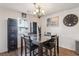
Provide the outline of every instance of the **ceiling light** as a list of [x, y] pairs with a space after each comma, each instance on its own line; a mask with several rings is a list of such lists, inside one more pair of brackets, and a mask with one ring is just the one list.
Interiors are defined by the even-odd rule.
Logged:
[[43, 10], [42, 9], [40, 6], [35, 3], [34, 2], [35, 9], [33, 13], [35, 15], [39, 18], [41, 18], [44, 14], [45, 16], [45, 11]]

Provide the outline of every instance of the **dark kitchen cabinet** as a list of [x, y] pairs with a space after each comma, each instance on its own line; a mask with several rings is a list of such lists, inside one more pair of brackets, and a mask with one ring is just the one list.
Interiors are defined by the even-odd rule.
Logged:
[[8, 31], [7, 30], [8, 37], [8, 52], [11, 51], [13, 51], [17, 49], [17, 20], [16, 19], [8, 18], [7, 25], [8, 29], [7, 27]]

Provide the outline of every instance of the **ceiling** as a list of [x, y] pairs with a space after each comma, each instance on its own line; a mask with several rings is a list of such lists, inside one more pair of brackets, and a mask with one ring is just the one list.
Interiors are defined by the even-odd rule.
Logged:
[[[66, 10], [71, 9], [78, 7], [79, 7], [79, 4], [77, 3], [39, 3], [40, 7], [41, 6], [43, 10], [45, 10], [46, 15], [53, 13], [54, 13]], [[16, 11], [22, 12], [26, 12], [25, 13], [33, 15], [33, 11], [35, 8], [33, 4], [34, 3], [0, 3], [0, 7], [12, 9]]]

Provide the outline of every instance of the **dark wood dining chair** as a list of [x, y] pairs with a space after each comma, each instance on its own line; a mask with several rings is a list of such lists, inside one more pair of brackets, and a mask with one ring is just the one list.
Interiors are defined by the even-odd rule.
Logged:
[[32, 55], [35, 56], [38, 54], [38, 51], [35, 50], [38, 49], [39, 46], [33, 43], [30, 36], [26, 36], [24, 37], [25, 47], [25, 55], [27, 55], [27, 51], [28, 49], [31, 57]]
[[[53, 51], [51, 50], [54, 50], [54, 56], [56, 56], [56, 50], [55, 41], [55, 37], [51, 37], [51, 39], [43, 43], [43, 47], [45, 47], [45, 53], [44, 51], [45, 55], [50, 56], [52, 56]], [[48, 55], [48, 49], [50, 52], [49, 51], [50, 55]]]

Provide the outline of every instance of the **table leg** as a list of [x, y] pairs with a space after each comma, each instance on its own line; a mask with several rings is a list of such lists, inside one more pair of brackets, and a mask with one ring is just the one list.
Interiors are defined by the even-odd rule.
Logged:
[[23, 41], [21, 37], [21, 57], [23, 53]]
[[49, 56], [48, 55], [48, 50], [49, 49], [45, 48], [45, 55]]
[[41, 42], [40, 45], [38, 49], [38, 54], [39, 56], [43, 56], [43, 48]]
[[26, 40], [25, 43], [25, 56], [27, 56], [27, 49]]
[[59, 57], [59, 37], [57, 37], [57, 54]]
[[52, 49], [50, 49], [50, 56], [52, 56]]
[[54, 47], [54, 56], [56, 56], [56, 44]]

